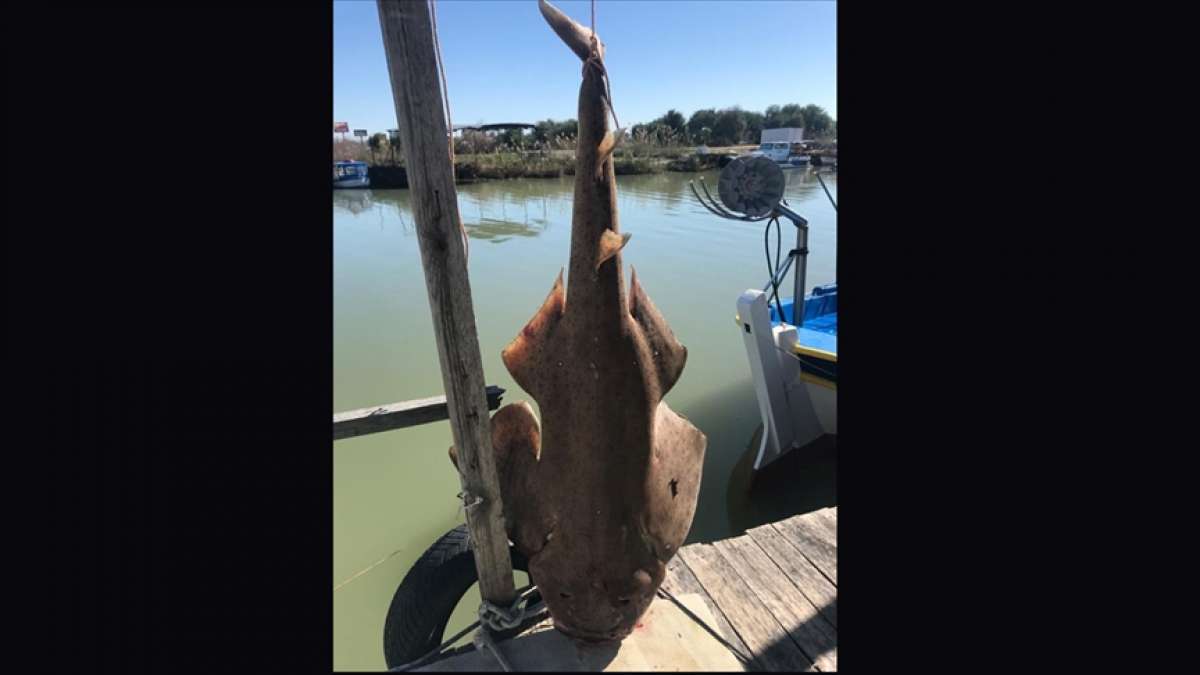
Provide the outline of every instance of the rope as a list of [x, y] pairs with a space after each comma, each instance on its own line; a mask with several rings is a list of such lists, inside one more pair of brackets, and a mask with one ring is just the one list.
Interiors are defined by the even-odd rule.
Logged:
[[[781, 229], [778, 214], [768, 220], [764, 232], [764, 246], [768, 271], [771, 281], [771, 285], [778, 315], [782, 322], [785, 318], [781, 302], [778, 293], [779, 282], [777, 277], [778, 267], [782, 265], [781, 259]], [[769, 243], [769, 233], [773, 224], [775, 226], [777, 237], [776, 253], [774, 259], [778, 263], [773, 266]]]
[[[435, 58], [438, 66], [442, 88], [443, 100], [443, 107], [446, 119], [447, 130], [448, 150], [452, 172], [452, 176], [456, 174], [455, 163], [455, 157], [452, 120], [449, 101], [447, 79], [445, 73], [437, 27], [436, 10], [436, 0], [430, 0], [431, 18], [435, 48]], [[463, 240], [465, 261], [469, 261], [469, 237], [460, 216], [459, 225]]]
[[[481, 633], [488, 629], [477, 619], [433, 650], [413, 661], [390, 668], [390, 672], [408, 671], [421, 666], [442, 653], [450, 646], [470, 632], [478, 627]], [[539, 602], [534, 605], [527, 607], [520, 611], [521, 619], [518, 624], [526, 619], [540, 614], [545, 611], [544, 602]], [[533, 583], [518, 590], [518, 602], [528, 598], [537, 587]], [[506, 670], [510, 670], [492, 642], [491, 649]], [[485, 638], [481, 638], [477, 635], [473, 640], [477, 648], [481, 648], [476, 640], [484, 641], [484, 646], [488, 646], [486, 642], [491, 640], [490, 634]], [[483, 615], [483, 606], [479, 612]]]
[[833, 199], [828, 189], [824, 183], [819, 172], [815, 173], [815, 174], [822, 187], [836, 212], [837, 210], [837, 204]]
[[657, 592], [660, 596], [670, 600], [686, 614], [695, 621], [728, 649], [745, 665], [752, 665], [753, 659], [742, 654], [738, 648], [729, 642], [717, 631], [710, 626], [700, 617], [695, 614], [674, 596], [664, 589], [660, 587]]
[[333, 589], [335, 592], [349, 583], [380, 565], [404, 550], [405, 549], [398, 549], [376, 562], [361, 570], [339, 584]]
[[511, 667], [493, 640], [489, 630], [481, 627], [476, 633], [473, 639], [473, 643], [477, 650], [481, 651], [485, 650], [490, 651], [499, 663], [504, 672], [513, 672]]
[[596, 21], [595, 0], [591, 0], [591, 36], [590, 41], [591, 51], [584, 65], [585, 70], [589, 65], [596, 69], [605, 85], [604, 95], [606, 105], [613, 118], [615, 128], [619, 130], [621, 128], [612, 102], [610, 82], [599, 51], [599, 43], [595, 27]]

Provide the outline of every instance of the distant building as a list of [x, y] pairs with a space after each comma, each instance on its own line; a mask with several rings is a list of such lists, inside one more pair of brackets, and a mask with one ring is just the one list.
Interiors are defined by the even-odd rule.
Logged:
[[804, 127], [792, 127], [788, 128], [762, 129], [762, 133], [760, 143], [800, 143], [804, 141]]
[[510, 129], [534, 129], [537, 125], [525, 123], [497, 123], [493, 124], [469, 125], [453, 125], [453, 131], [458, 132], [466, 130], [476, 130], [491, 134], [498, 131], [502, 131]]

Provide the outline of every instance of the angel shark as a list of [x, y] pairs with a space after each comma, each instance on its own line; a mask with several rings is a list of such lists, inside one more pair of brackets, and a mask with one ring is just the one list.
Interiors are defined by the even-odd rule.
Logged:
[[661, 400], [679, 378], [688, 355], [633, 274], [627, 290], [622, 280], [621, 251], [631, 235], [619, 233], [613, 153], [620, 135], [608, 131], [609, 99], [602, 44], [588, 30], [545, 1], [539, 0], [540, 10], [550, 27], [584, 63], [578, 102], [578, 131], [568, 286], [564, 287], [561, 270], [541, 308], [502, 353], [502, 360], [516, 382], [538, 403], [542, 424], [526, 401], [503, 406], [492, 418], [491, 429], [509, 538], [529, 559], [531, 577], [539, 587], [557, 629], [576, 638], [597, 641], [623, 639], [649, 606], [665, 574], [665, 564], [684, 542], [695, 513], [706, 444], [705, 435]]

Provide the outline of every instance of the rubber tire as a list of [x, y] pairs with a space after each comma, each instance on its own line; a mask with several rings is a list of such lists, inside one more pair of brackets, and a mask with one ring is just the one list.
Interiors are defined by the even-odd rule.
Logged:
[[[464, 595], [478, 579], [474, 556], [466, 525], [463, 524], [449, 531], [430, 547], [413, 565], [397, 589], [389, 608], [384, 627], [384, 646], [385, 660], [389, 669], [418, 659], [441, 645], [445, 637], [445, 630], [452, 613]], [[513, 570], [528, 572], [528, 562], [524, 555], [510, 547]]]

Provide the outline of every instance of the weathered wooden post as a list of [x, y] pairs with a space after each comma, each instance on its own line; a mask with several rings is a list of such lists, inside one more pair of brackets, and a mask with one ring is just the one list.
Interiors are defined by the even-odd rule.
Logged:
[[378, 0], [380, 22], [407, 173], [452, 431], [459, 458], [460, 478], [467, 504], [466, 519], [473, 545], [482, 598], [494, 604], [508, 607], [516, 597], [496, 468], [490, 438], [490, 424], [484, 379], [454, 183], [429, 5], [426, 1]]

